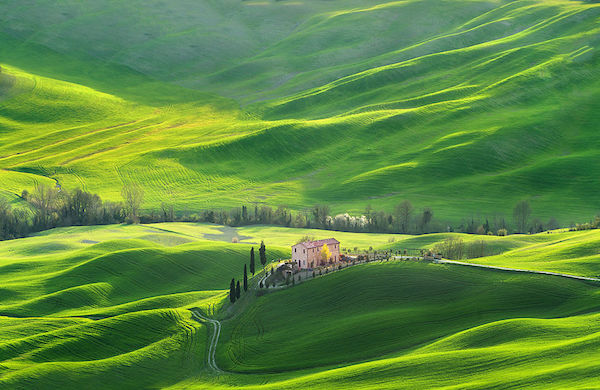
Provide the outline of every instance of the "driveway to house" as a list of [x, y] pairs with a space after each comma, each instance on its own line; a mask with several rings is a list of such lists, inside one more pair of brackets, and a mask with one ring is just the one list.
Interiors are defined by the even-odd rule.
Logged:
[[568, 274], [552, 272], [544, 271], [540, 271], [520, 269], [507, 267], [493, 266], [474, 263], [462, 262], [458, 261], [448, 260], [443, 259], [434, 261], [436, 263], [446, 264], [450, 264], [475, 267], [493, 269], [506, 271], [519, 272], [538, 274], [557, 276], [574, 279], [588, 281], [593, 281], [600, 282], [600, 278], [587, 277]]
[[221, 331], [221, 325], [220, 321], [208, 318], [199, 312], [195, 310], [191, 310], [192, 316], [200, 322], [209, 323], [213, 325], [213, 331], [212, 335], [209, 340], [209, 348], [207, 358], [207, 363], [208, 367], [215, 371], [219, 373], [224, 372], [217, 366], [215, 358], [216, 350]]

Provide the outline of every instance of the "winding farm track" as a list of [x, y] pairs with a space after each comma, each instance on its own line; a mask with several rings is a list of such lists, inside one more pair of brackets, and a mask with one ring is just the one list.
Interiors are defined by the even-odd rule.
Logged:
[[213, 326], [213, 330], [212, 337], [210, 337], [209, 349], [207, 357], [207, 363], [208, 367], [215, 371], [220, 373], [224, 372], [217, 366], [215, 358], [216, 350], [221, 331], [221, 323], [217, 320], [211, 319], [206, 317], [197, 311], [191, 310], [192, 316], [196, 319], [202, 322], [211, 323]]
[[493, 266], [474, 263], [461, 262], [457, 261], [449, 260], [445, 260], [435, 260], [436, 263], [446, 264], [450, 264], [475, 267], [493, 269], [505, 271], [520, 272], [537, 274], [557, 276], [579, 280], [600, 282], [600, 278], [587, 277], [568, 274], [559, 273], [546, 271], [541, 271], [529, 270], [506, 267]]

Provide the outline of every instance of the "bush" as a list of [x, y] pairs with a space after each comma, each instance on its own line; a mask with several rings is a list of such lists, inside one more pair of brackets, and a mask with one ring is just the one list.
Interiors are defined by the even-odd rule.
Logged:
[[315, 241], [315, 237], [307, 235], [304, 236], [297, 240], [296, 244], [298, 244], [311, 241]]
[[497, 231], [497, 235], [500, 236], [507, 236], [508, 234], [508, 233], [507, 229], [500, 229]]

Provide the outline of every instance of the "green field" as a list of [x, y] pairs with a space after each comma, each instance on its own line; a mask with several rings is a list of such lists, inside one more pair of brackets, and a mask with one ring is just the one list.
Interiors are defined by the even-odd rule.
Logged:
[[[0, 242], [0, 388], [80, 388], [86, 386], [121, 389], [155, 388], [274, 389], [351, 388], [376, 389], [457, 387], [462, 388], [595, 388], [599, 386], [600, 284], [557, 277], [407, 261], [387, 261], [356, 266], [262, 296], [250, 292], [245, 301], [231, 306], [225, 292], [232, 277], [241, 278], [243, 264], [248, 262], [249, 247], [265, 240], [269, 261], [290, 256], [289, 246], [306, 234], [319, 238], [331, 236], [332, 232], [264, 226], [233, 228], [210, 224], [162, 223], [158, 224], [57, 228], [27, 238]], [[488, 237], [506, 251], [501, 255], [470, 260], [477, 263], [570, 273], [590, 276], [598, 273], [597, 231]], [[334, 232], [344, 247], [372, 245], [376, 249], [421, 244], [424, 248], [451, 236], [470, 237], [455, 233], [418, 236]], [[215, 361], [224, 372], [217, 375], [206, 366], [206, 352], [212, 328], [190, 318], [193, 307], [222, 320], [222, 328]], [[231, 243], [233, 236], [241, 240], [238, 244]]]
[[431, 206], [439, 219], [457, 222], [474, 214], [509, 217], [514, 203], [527, 198], [539, 218], [556, 217], [562, 224], [586, 220], [599, 211], [598, 183], [599, 59], [599, 4], [578, 1], [426, 0], [365, 2], [286, 1], [128, 2], [118, 1], [80, 2], [6, 2], [0, 14], [0, 192], [10, 199], [35, 183], [56, 180], [66, 188], [84, 188], [110, 200], [118, 200], [123, 183], [139, 183], [146, 189], [145, 209], [157, 208], [161, 202], [173, 203], [179, 212], [260, 203], [302, 209], [318, 203], [330, 203], [333, 212], [361, 212], [368, 203], [390, 210], [401, 199], [409, 199], [418, 207]]
[[[207, 312], [218, 311], [222, 304], [231, 277], [241, 278], [243, 263], [247, 262], [249, 246], [205, 240], [144, 226], [104, 226], [55, 229], [32, 237], [0, 243], [0, 323], [2, 327], [0, 334], [0, 388], [79, 388], [83, 385], [106, 388], [152, 388], [168, 386], [205, 371], [206, 326], [192, 319], [188, 308], [199, 308]], [[269, 247], [268, 260], [287, 257], [289, 249]], [[211, 226], [204, 226], [203, 232], [219, 232]]]
[[[120, 202], [122, 187], [142, 186], [145, 194], [141, 212], [155, 216], [161, 206], [173, 206], [178, 218], [141, 220], [201, 220], [202, 211], [267, 205], [308, 212], [316, 204], [329, 206], [331, 216], [346, 212], [358, 217], [367, 209], [391, 212], [405, 198], [415, 205], [414, 217], [427, 207], [433, 208], [436, 234], [413, 235], [342, 232], [257, 225], [237, 227], [187, 222], [61, 227], [0, 243], [0, 389], [372, 389], [600, 389], [600, 282], [536, 273], [542, 271], [600, 279], [600, 230], [574, 231], [559, 229], [539, 234], [492, 236], [449, 232], [472, 221], [511, 222], [513, 206], [524, 199], [532, 205], [530, 221], [556, 218], [559, 227], [588, 221], [600, 212], [600, 2], [593, 0], [172, 0], [35, 0], [5, 0], [0, 3], [0, 210], [7, 201], [24, 228], [8, 218], [0, 223], [13, 237], [51, 225], [35, 219], [23, 193], [41, 184], [71, 191], [78, 188]], [[485, 256], [458, 261], [529, 271], [520, 272], [410, 259], [377, 260], [267, 290], [257, 287], [265, 272], [260, 264], [248, 290], [233, 305], [228, 297], [231, 278], [240, 280], [251, 249], [266, 243], [268, 272], [274, 263], [290, 258], [290, 247], [304, 237], [339, 239], [343, 250], [373, 251], [434, 250], [450, 238], [486, 248]], [[47, 212], [63, 225], [75, 224], [64, 208]]]

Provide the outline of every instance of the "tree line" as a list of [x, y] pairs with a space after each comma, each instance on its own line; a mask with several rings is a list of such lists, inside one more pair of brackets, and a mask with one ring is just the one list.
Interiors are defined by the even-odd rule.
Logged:
[[[121, 189], [122, 202], [103, 201], [98, 195], [79, 189], [68, 191], [57, 187], [38, 185], [33, 192], [23, 191], [21, 197], [26, 203], [15, 206], [0, 200], [0, 240], [23, 237], [33, 232], [64, 226], [83, 225], [95, 225], [119, 223], [190, 222], [206, 222], [232, 226], [264, 224], [298, 228], [317, 228], [337, 231], [358, 232], [419, 234], [439, 232], [458, 232], [485, 235], [506, 235], [512, 233], [535, 233], [560, 228], [558, 221], [554, 218], [544, 221], [533, 216], [531, 205], [528, 201], [517, 202], [513, 210], [512, 221], [502, 216], [464, 218], [458, 223], [446, 223], [436, 218], [433, 209], [428, 207], [417, 209], [408, 199], [398, 203], [392, 211], [376, 210], [369, 205], [359, 216], [346, 213], [333, 215], [328, 205], [316, 205], [308, 210], [295, 211], [283, 206], [274, 208], [267, 205], [242, 206], [229, 209], [207, 209], [194, 213], [175, 213], [173, 204], [162, 203], [160, 209], [141, 212], [144, 198], [144, 190], [136, 185], [126, 185]], [[600, 217], [588, 222], [571, 226], [575, 230], [600, 228]]]
[[[391, 212], [383, 210], [377, 210], [369, 206], [358, 216], [347, 213], [332, 215], [330, 207], [326, 205], [316, 205], [308, 210], [293, 211], [283, 206], [275, 208], [265, 205], [249, 207], [243, 206], [226, 210], [203, 210], [201, 213], [181, 216], [178, 220], [196, 222], [210, 222], [224, 225], [237, 226], [264, 224], [298, 228], [314, 228], [338, 231], [380, 233], [423, 234], [427, 233], [456, 232], [484, 235], [507, 235], [513, 233], [536, 233], [561, 228], [556, 218], [552, 217], [545, 221], [533, 215], [529, 201], [520, 201], [514, 206], [512, 218], [507, 218], [501, 215], [464, 217], [459, 223], [449, 223], [436, 218], [433, 209], [429, 207], [418, 209], [407, 199], [396, 205]], [[572, 224], [571, 229], [591, 229], [600, 227], [600, 216], [591, 222], [580, 224]]]
[[23, 191], [20, 197], [26, 203], [14, 206], [4, 200], [0, 200], [0, 240], [24, 237], [31, 233], [58, 227], [70, 226], [111, 224], [128, 222], [132, 223], [140, 221], [139, 212], [143, 199], [143, 190], [136, 186], [125, 186], [122, 190], [123, 202], [117, 202], [103, 201], [98, 195], [79, 189], [68, 191], [56, 186], [37, 185], [33, 192]]

